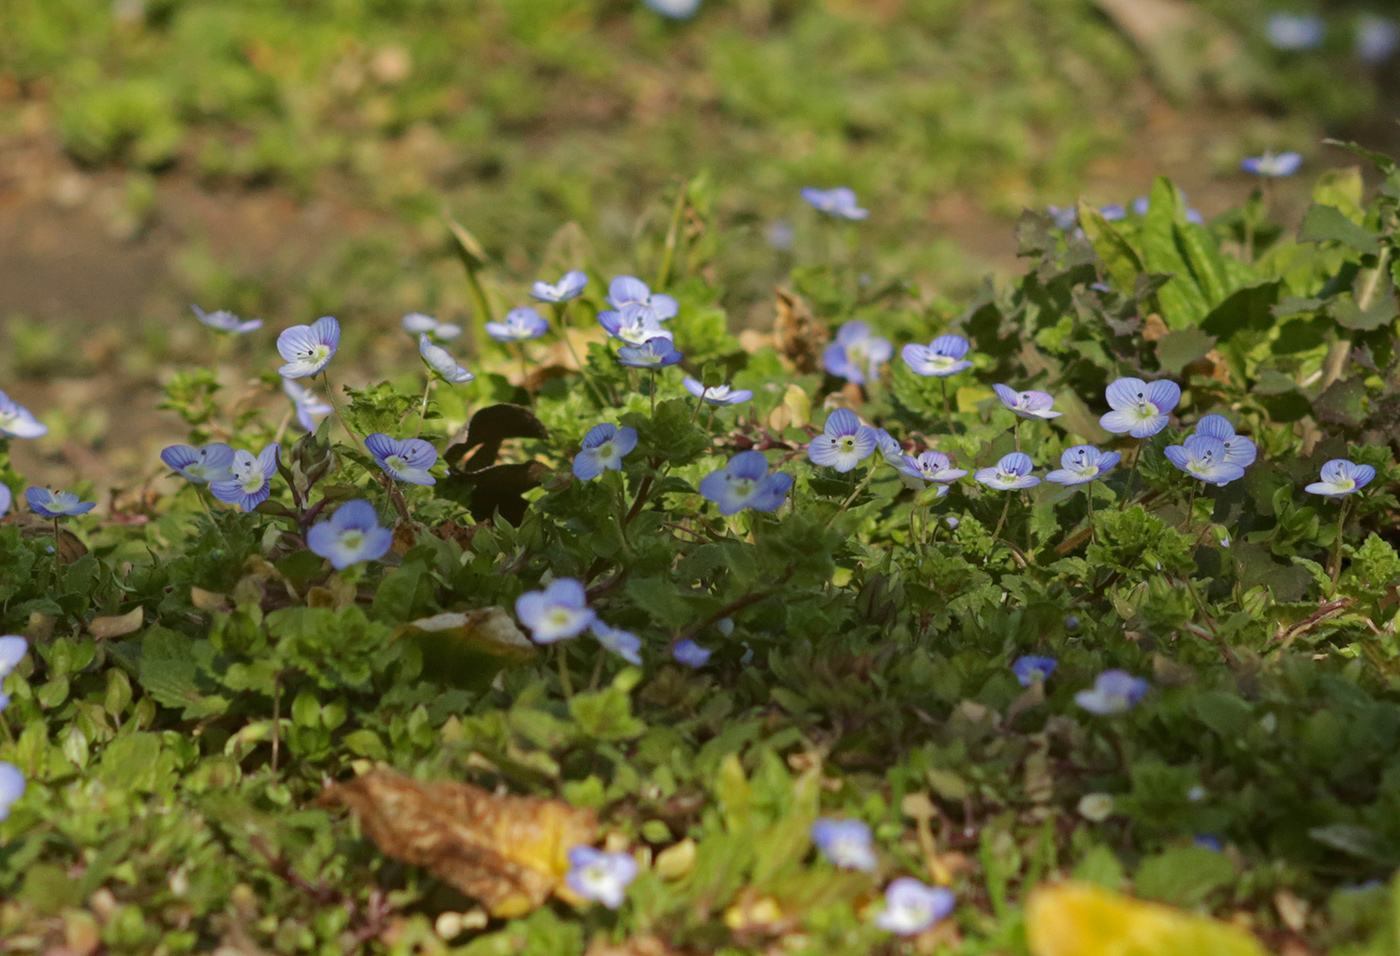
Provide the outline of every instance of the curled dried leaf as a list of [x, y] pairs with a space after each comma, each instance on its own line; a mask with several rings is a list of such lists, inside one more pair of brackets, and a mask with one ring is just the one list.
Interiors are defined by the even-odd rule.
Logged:
[[123, 636], [134, 632], [142, 626], [144, 619], [144, 609], [139, 606], [126, 614], [94, 618], [88, 625], [89, 630], [95, 639], [102, 640]]
[[321, 804], [343, 804], [356, 812], [365, 835], [389, 856], [420, 867], [483, 904], [495, 917], [514, 918], [536, 909], [553, 892], [563, 892], [562, 879], [568, 869], [567, 850], [595, 841], [597, 824], [595, 813], [556, 800], [522, 796], [498, 796], [475, 785], [448, 781], [422, 784], [390, 769], [376, 769], [349, 782], [328, 787], [320, 797]]

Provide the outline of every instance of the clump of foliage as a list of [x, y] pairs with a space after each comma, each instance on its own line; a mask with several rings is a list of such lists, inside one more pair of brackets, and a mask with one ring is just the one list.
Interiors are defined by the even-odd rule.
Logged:
[[[423, 315], [405, 316], [424, 366], [381, 382], [349, 382], [334, 318], [283, 329], [258, 390], [292, 398], [280, 411], [231, 392], [221, 368], [189, 369], [170, 382], [167, 405], [189, 423], [192, 442], [163, 456], [181, 478], [98, 512], [29, 487], [29, 510], [0, 522], [0, 631], [27, 638], [6, 679], [0, 755], [25, 781], [0, 829], [0, 936], [22, 949], [174, 953], [227, 947], [285, 952], [672, 953], [1064, 952], [1035, 914], [1091, 914], [1118, 899], [1084, 891], [1072, 906], [1024, 907], [1032, 888], [1064, 877], [1235, 920], [1273, 947], [1299, 941], [1347, 952], [1391, 953], [1398, 941], [1388, 881], [1400, 863], [1397, 546], [1396, 237], [1400, 168], [1373, 154], [1383, 184], [1367, 201], [1358, 170], [1325, 174], [1296, 239], [1272, 224], [1262, 195], [1210, 224], [1192, 221], [1177, 189], [1159, 180], [1145, 211], [1111, 222], [1086, 205], [1068, 231], [1030, 213], [1019, 227], [1027, 274], [951, 312], [931, 307], [909, 283], [829, 262], [796, 269], [771, 336], [729, 333], [700, 188], [679, 189], [666, 241], [636, 250], [650, 281], [606, 278], [584, 257], [530, 291], [506, 287], [468, 231], [452, 226], [478, 307], [471, 333]], [[0, 395], [0, 427], [20, 441], [44, 425]], [[199, 314], [214, 333], [262, 343], [262, 330], [224, 313]], [[1182, 933], [1226, 931], [1175, 913]], [[1167, 918], [1146, 906], [1122, 910], [1123, 920]], [[3, 456], [5, 489], [25, 488]]]

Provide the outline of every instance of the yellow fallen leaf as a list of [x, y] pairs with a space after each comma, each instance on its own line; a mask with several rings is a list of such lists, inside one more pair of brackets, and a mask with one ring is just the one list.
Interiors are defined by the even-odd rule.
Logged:
[[567, 854], [572, 847], [595, 842], [596, 818], [592, 811], [549, 799], [512, 795], [500, 796], [471, 784], [451, 782], [420, 783], [391, 769], [375, 769], [347, 783], [327, 787], [320, 802], [345, 804], [358, 814], [364, 834], [389, 856], [419, 866], [483, 904], [496, 918], [520, 917], [541, 905], [552, 891], [574, 900], [560, 882], [569, 869]]
[[1027, 939], [1033, 956], [1268, 956], [1259, 943], [1245, 931], [1221, 922], [1159, 904], [1137, 900], [1088, 883], [1067, 883], [1035, 889], [1027, 903]]
[[88, 625], [89, 631], [96, 639], [101, 640], [122, 636], [135, 632], [141, 627], [144, 619], [143, 608], [137, 607], [126, 614], [94, 618]]

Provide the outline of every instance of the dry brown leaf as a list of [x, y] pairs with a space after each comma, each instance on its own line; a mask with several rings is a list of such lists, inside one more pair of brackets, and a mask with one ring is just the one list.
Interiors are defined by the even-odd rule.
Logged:
[[101, 640], [123, 636], [134, 632], [142, 626], [144, 619], [143, 608], [138, 606], [126, 614], [94, 618], [88, 625], [89, 631], [96, 639]]
[[780, 354], [790, 362], [799, 373], [814, 373], [820, 366], [820, 357], [828, 338], [827, 328], [815, 320], [807, 303], [798, 295], [780, 287], [776, 290], [777, 312], [773, 332]]
[[600, 935], [593, 938], [584, 956], [674, 956], [677, 952], [656, 936], [644, 935], [631, 937], [620, 943], [613, 943], [604, 936]]
[[344, 804], [356, 812], [365, 835], [389, 856], [423, 868], [483, 904], [495, 917], [514, 918], [536, 909], [553, 892], [563, 890], [561, 881], [568, 869], [567, 850], [595, 841], [597, 824], [595, 813], [555, 800], [522, 796], [499, 796], [471, 784], [448, 781], [422, 784], [390, 769], [376, 769], [349, 782], [328, 787], [320, 797], [321, 804]]

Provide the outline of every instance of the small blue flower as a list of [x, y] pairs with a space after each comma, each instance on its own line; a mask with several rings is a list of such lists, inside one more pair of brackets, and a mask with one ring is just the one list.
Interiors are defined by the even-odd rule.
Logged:
[[25, 491], [25, 496], [31, 510], [35, 513], [47, 518], [55, 518], [85, 514], [95, 508], [95, 502], [82, 502], [76, 494], [31, 487]]
[[1061, 207], [1050, 205], [1046, 211], [1053, 221], [1056, 228], [1063, 232], [1069, 232], [1077, 226], [1077, 208], [1073, 206], [1067, 207]]
[[1013, 672], [1021, 686], [1030, 687], [1047, 679], [1057, 667], [1057, 661], [1054, 657], [1025, 655], [1016, 659], [1012, 665]]
[[610, 423], [602, 423], [593, 427], [584, 437], [581, 451], [573, 460], [573, 474], [581, 480], [591, 480], [601, 475], [604, 470], [622, 471], [622, 459], [636, 447], [638, 440], [637, 430], [627, 426], [620, 427]]
[[820, 212], [834, 217], [855, 221], [867, 219], [869, 211], [859, 207], [855, 192], [847, 187], [838, 187], [826, 190], [806, 186], [801, 191], [802, 198], [810, 205]]
[[931, 887], [912, 877], [901, 877], [892, 881], [886, 889], [885, 909], [877, 915], [874, 922], [878, 928], [902, 936], [912, 936], [923, 932], [951, 914], [956, 904], [955, 894], [943, 887]]
[[1137, 216], [1144, 217], [1147, 215], [1150, 209], [1150, 198], [1146, 196], [1140, 196], [1132, 203], [1132, 210]]
[[1251, 439], [1236, 434], [1233, 425], [1223, 415], [1211, 414], [1201, 418], [1196, 427], [1196, 434], [1217, 439], [1224, 445], [1227, 463], [1245, 468], [1254, 463], [1257, 457], [1257, 447]]
[[1024, 453], [1012, 452], [1002, 457], [995, 466], [978, 470], [974, 476], [976, 481], [997, 490], [1018, 490], [1033, 487], [1040, 483], [1040, 479], [1029, 474], [1034, 466], [1031, 458]]
[[575, 637], [591, 627], [596, 620], [596, 613], [587, 607], [586, 593], [581, 581], [569, 578], [559, 578], [552, 581], [544, 590], [524, 593], [518, 598], [516, 604], [516, 615], [531, 632], [532, 639], [538, 644], [548, 644]]
[[1377, 66], [1390, 59], [1400, 44], [1400, 26], [1393, 20], [1373, 15], [1365, 15], [1358, 20], [1355, 41], [1355, 54], [1361, 61], [1371, 66]]
[[622, 365], [635, 368], [655, 369], [678, 364], [683, 360], [683, 354], [676, 350], [670, 337], [658, 335], [648, 339], [640, 346], [623, 346], [618, 349], [618, 360]]
[[963, 358], [970, 349], [970, 342], [961, 336], [953, 334], [946, 334], [936, 338], [927, 346], [914, 343], [904, 345], [900, 355], [912, 371], [920, 376], [947, 377], [972, 367], [972, 361]]
[[700, 6], [701, 0], [644, 0], [645, 5], [654, 12], [672, 19], [682, 20], [691, 18]]
[[504, 343], [521, 342], [536, 339], [546, 334], [549, 328], [549, 322], [532, 307], [524, 306], [513, 309], [506, 313], [502, 322], [487, 322], [484, 327], [488, 335], [496, 341]]
[[896, 439], [884, 428], [876, 428], [874, 432], [877, 447], [886, 463], [898, 469], [904, 464], [905, 455], [902, 444]]
[[307, 545], [312, 552], [331, 561], [333, 568], [340, 570], [360, 562], [377, 560], [389, 550], [393, 541], [393, 531], [379, 525], [376, 510], [367, 500], [359, 499], [346, 502], [339, 507], [331, 518], [312, 527], [307, 534]]
[[753, 390], [734, 389], [728, 384], [724, 384], [707, 388], [699, 381], [691, 377], [687, 376], [682, 379], [683, 388], [693, 396], [709, 404], [724, 406], [739, 404], [751, 400], [754, 394]]
[[1075, 701], [1081, 708], [1098, 715], [1106, 716], [1124, 713], [1140, 701], [1149, 688], [1148, 682], [1119, 669], [1110, 669], [1099, 674], [1092, 689], [1075, 693]]
[[322, 419], [333, 412], [333, 407], [328, 403], [323, 401], [309, 388], [301, 385], [293, 379], [283, 378], [283, 391], [293, 404], [295, 416], [300, 426], [307, 432], [314, 432]]
[[1222, 485], [1244, 476], [1244, 467], [1229, 462], [1227, 451], [1223, 443], [1215, 438], [1196, 434], [1187, 437], [1181, 445], [1169, 445], [1164, 450], [1164, 455], [1180, 470], [1204, 482]]
[[341, 332], [338, 321], [333, 316], [320, 317], [314, 324], [289, 327], [280, 334], [277, 343], [278, 352], [286, 362], [279, 370], [281, 375], [288, 378], [298, 378], [314, 376], [323, 370], [337, 352]]
[[567, 302], [581, 295], [588, 282], [588, 277], [582, 271], [575, 270], [567, 272], [557, 283], [552, 285], [542, 281], [534, 281], [532, 288], [531, 297], [539, 301], [557, 304]]
[[1240, 163], [1241, 169], [1251, 174], [1267, 178], [1280, 178], [1294, 175], [1299, 171], [1302, 161], [1301, 155], [1296, 152], [1285, 152], [1277, 155], [1267, 151], [1260, 156], [1244, 158]]
[[230, 469], [234, 459], [234, 451], [229, 445], [222, 443], [211, 443], [197, 449], [189, 445], [179, 444], [167, 447], [159, 454], [163, 462], [182, 477], [194, 484], [209, 484], [216, 481], [229, 480], [232, 476]]
[[1074, 631], [1078, 629], [1081, 623], [1079, 618], [1074, 615], [1067, 615], [1064, 620], [1064, 625], [1067, 631]]
[[26, 787], [26, 782], [22, 773], [16, 766], [5, 761], [0, 761], [0, 823], [8, 818], [11, 808], [24, 794]]
[[823, 355], [823, 364], [828, 373], [856, 384], [864, 384], [879, 377], [878, 369], [879, 365], [890, 360], [893, 354], [893, 346], [889, 340], [872, 335], [868, 325], [857, 319], [842, 324], [834, 341], [825, 348]]
[[701, 480], [699, 490], [703, 497], [719, 506], [721, 514], [729, 516], [748, 508], [763, 512], [773, 512], [782, 505], [794, 483], [793, 476], [784, 472], [768, 473], [768, 461], [761, 451], [751, 450], [734, 455], [724, 468], [711, 473]]
[[1121, 454], [1117, 452], [1104, 452], [1091, 445], [1075, 445], [1063, 451], [1061, 458], [1061, 468], [1050, 472], [1046, 476], [1046, 480], [1066, 486], [1073, 486], [1088, 483], [1100, 478], [1118, 464], [1121, 459]]
[[0, 636], [0, 682], [9, 675], [24, 657], [28, 650], [28, 642], [24, 637], [15, 635]]
[[420, 335], [419, 344], [420, 356], [432, 373], [449, 384], [465, 384], [474, 380], [474, 374], [457, 364], [454, 358], [442, 347], [432, 343], [427, 334]]
[[230, 477], [212, 482], [210, 487], [214, 497], [221, 501], [238, 507], [245, 511], [252, 511], [270, 496], [270, 478], [277, 471], [280, 448], [278, 442], [268, 444], [256, 457], [246, 450], [237, 450], [230, 465]]
[[907, 487], [922, 489], [929, 483], [947, 485], [968, 474], [968, 470], [953, 468], [950, 457], [940, 451], [927, 450], [916, 456], [902, 455], [894, 465]]
[[1100, 208], [1099, 212], [1105, 220], [1111, 222], [1124, 220], [1127, 216], [1127, 212], [1123, 205], [1118, 203], [1111, 203]]
[[664, 329], [652, 310], [635, 303], [628, 303], [619, 310], [606, 310], [598, 313], [598, 321], [611, 337], [615, 338], [631, 346], [639, 346], [653, 338], [661, 337], [670, 339], [674, 337], [672, 333]]
[[608, 303], [618, 310], [625, 310], [628, 305], [636, 306], [644, 316], [658, 322], [664, 322], [676, 316], [679, 309], [677, 301], [671, 296], [661, 293], [652, 293], [646, 283], [632, 276], [621, 276], [613, 279], [609, 286]]
[[435, 485], [436, 479], [428, 472], [437, 463], [438, 455], [436, 448], [424, 439], [412, 438], [399, 440], [382, 433], [375, 433], [366, 437], [365, 445], [376, 462], [388, 475], [397, 480], [424, 486]]
[[765, 238], [769, 246], [776, 251], [785, 252], [793, 248], [796, 238], [796, 234], [793, 224], [784, 218], [771, 223], [765, 231]]
[[1320, 481], [1307, 485], [1305, 490], [1310, 493], [1331, 497], [1339, 497], [1355, 493], [1375, 478], [1376, 471], [1372, 466], [1355, 464], [1349, 460], [1333, 459], [1325, 463], [1321, 468]]
[[13, 503], [13, 495], [8, 486], [0, 483], [0, 516], [5, 515], [10, 509]]
[[404, 315], [401, 321], [401, 329], [414, 338], [427, 334], [433, 341], [441, 343], [456, 340], [462, 333], [462, 327], [455, 324], [441, 322], [434, 317], [421, 313], [414, 312]]
[[229, 311], [219, 310], [212, 312], [206, 312], [195, 305], [190, 305], [199, 322], [217, 332], [240, 335], [262, 328], [263, 323], [261, 319], [245, 321]]
[[607, 625], [601, 621], [595, 620], [592, 626], [592, 632], [602, 646], [635, 666], [641, 666], [642, 662], [640, 654], [641, 640], [633, 633]]
[[1276, 13], [1269, 17], [1265, 25], [1265, 35], [1269, 42], [1277, 49], [1291, 52], [1315, 49], [1324, 41], [1327, 31], [1326, 24], [1320, 16], [1313, 14], [1300, 14]]
[[48, 428], [39, 422], [29, 410], [8, 398], [4, 392], [0, 390], [0, 435], [21, 438], [37, 438], [48, 434]]
[[810, 459], [817, 465], [830, 466], [842, 474], [851, 471], [872, 454], [877, 444], [877, 436], [874, 428], [861, 424], [856, 414], [848, 409], [835, 409], [827, 418], [823, 434], [810, 441], [808, 450]]
[[601, 903], [609, 909], [618, 909], [625, 899], [627, 888], [638, 874], [638, 865], [633, 857], [625, 853], [608, 853], [586, 846], [575, 846], [568, 851], [569, 870], [565, 877], [565, 884], [582, 898]]
[[998, 398], [1005, 408], [1022, 418], [1047, 420], [1064, 414], [1053, 409], [1054, 397], [1048, 392], [1034, 390], [1018, 392], [1003, 384], [995, 384], [993, 388]]
[[1101, 417], [1100, 424], [1105, 430], [1117, 434], [1127, 433], [1138, 439], [1147, 438], [1160, 432], [1169, 422], [1171, 412], [1180, 401], [1181, 389], [1174, 381], [1162, 380], [1148, 383], [1136, 378], [1125, 377], [1116, 380], [1106, 388], [1106, 398], [1112, 410]]
[[811, 825], [811, 840], [829, 861], [839, 868], [867, 872], [872, 872], [878, 867], [878, 860], [874, 850], [871, 829], [865, 822], [857, 819], [838, 819], [823, 817], [818, 819]]
[[1208, 834], [1198, 834], [1193, 837], [1193, 846], [1206, 849], [1216, 853], [1223, 852], [1223, 846], [1221, 841], [1218, 837]]
[[684, 639], [675, 644], [672, 650], [673, 659], [686, 666], [697, 669], [705, 666], [712, 655], [712, 651], [701, 646], [692, 639]]

